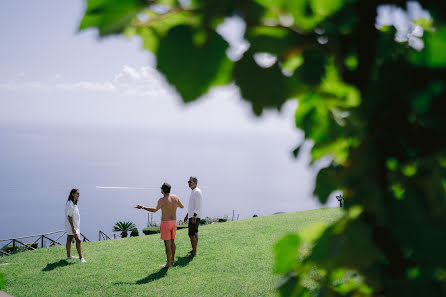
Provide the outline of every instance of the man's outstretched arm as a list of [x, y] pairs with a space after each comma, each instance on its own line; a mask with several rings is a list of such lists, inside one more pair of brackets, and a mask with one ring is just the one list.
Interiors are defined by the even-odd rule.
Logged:
[[138, 209], [143, 209], [150, 212], [154, 212], [158, 211], [161, 207], [161, 200], [162, 199], [158, 200], [157, 206], [155, 208], [149, 207], [147, 207], [140, 205], [139, 204], [134, 207]]

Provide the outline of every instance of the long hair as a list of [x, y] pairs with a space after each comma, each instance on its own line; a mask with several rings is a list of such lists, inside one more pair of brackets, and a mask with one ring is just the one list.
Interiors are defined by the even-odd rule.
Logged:
[[73, 202], [73, 204], [77, 205], [77, 201], [75, 201], [74, 196], [74, 194], [79, 190], [74, 188], [70, 191], [69, 197], [68, 195], [68, 199], [67, 201], [69, 200]]

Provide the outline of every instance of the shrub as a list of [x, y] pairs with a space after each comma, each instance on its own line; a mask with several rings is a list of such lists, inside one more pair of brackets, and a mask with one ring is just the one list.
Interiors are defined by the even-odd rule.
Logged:
[[253, 216], [254, 219], [254, 217], [258, 217], [257, 213], [256, 215], [255, 213]]
[[135, 237], [139, 236], [139, 233], [137, 228], [136, 228], [132, 229], [132, 230], [130, 234], [130, 237]]
[[142, 232], [146, 235], [148, 235], [160, 233], [160, 228], [158, 227], [147, 227], [142, 230]]
[[36, 242], [32, 243], [33, 244], [29, 243], [27, 245], [35, 249], [39, 248], [38, 247], [38, 243]]
[[[147, 227], [143, 229], [142, 228], [142, 232], [146, 235], [149, 235], [156, 234], [160, 233], [160, 228], [159, 226], [157, 227]], [[188, 228], [188, 224], [182, 224], [184, 225], [179, 225], [177, 226], [177, 230], [184, 229], [184, 228]]]
[[218, 222], [225, 222], [228, 220], [225, 218], [220, 218], [219, 217]]
[[129, 221], [127, 222], [119, 221], [114, 225], [113, 230], [115, 232], [121, 232], [121, 236], [122, 238], [127, 237], [129, 231], [131, 231], [134, 229], [136, 229], [136, 227], [134, 223]]
[[199, 224], [202, 225], [203, 225], [207, 224], [207, 220], [205, 219], [200, 219], [200, 220]]
[[6, 252], [10, 254], [15, 253], [19, 251], [19, 247], [17, 246], [13, 247], [15, 246], [7, 246], [6, 251]]
[[181, 224], [183, 225], [178, 225], [177, 228], [177, 230], [188, 228], [188, 224]]

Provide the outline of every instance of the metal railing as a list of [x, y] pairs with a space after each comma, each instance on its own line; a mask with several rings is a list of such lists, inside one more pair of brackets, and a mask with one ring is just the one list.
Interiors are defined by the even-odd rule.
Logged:
[[[112, 238], [110, 237], [102, 231], [100, 229], [99, 231], [99, 241], [104, 240], [111, 240]], [[113, 239], [116, 239], [116, 235], [114, 233], [113, 235]]]
[[[0, 247], [3, 246], [3, 248], [0, 248], [0, 254], [6, 256], [19, 252], [30, 250], [34, 250], [39, 248], [39, 240], [40, 242], [40, 248], [50, 247], [58, 245], [64, 245], [58, 241], [67, 233], [63, 230], [47, 233], [34, 235], [20, 237], [5, 239], [0, 239]], [[31, 243], [24, 243], [23, 239], [30, 239], [38, 238]], [[83, 242], [91, 241], [81, 233], [81, 237]], [[49, 235], [59, 234], [62, 233], [60, 236], [55, 239], [50, 238]], [[45, 243], [50, 243], [46, 247]]]

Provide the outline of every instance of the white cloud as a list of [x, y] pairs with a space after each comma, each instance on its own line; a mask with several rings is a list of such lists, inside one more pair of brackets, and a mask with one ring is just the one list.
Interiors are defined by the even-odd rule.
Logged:
[[[169, 95], [170, 88], [161, 75], [153, 67], [144, 67], [136, 68], [126, 65], [124, 65], [121, 71], [115, 75], [112, 80], [100, 82], [96, 81], [81, 81], [73, 82], [65, 81], [60, 74], [55, 74], [47, 80], [39, 81], [34, 81], [12, 80], [5, 82], [0, 82], [0, 91], [12, 91], [16, 92], [25, 91], [32, 91], [49, 92], [61, 90], [74, 92], [83, 91], [109, 93], [114, 93], [126, 96], [164, 96]], [[24, 75], [17, 75], [24, 78]]]

